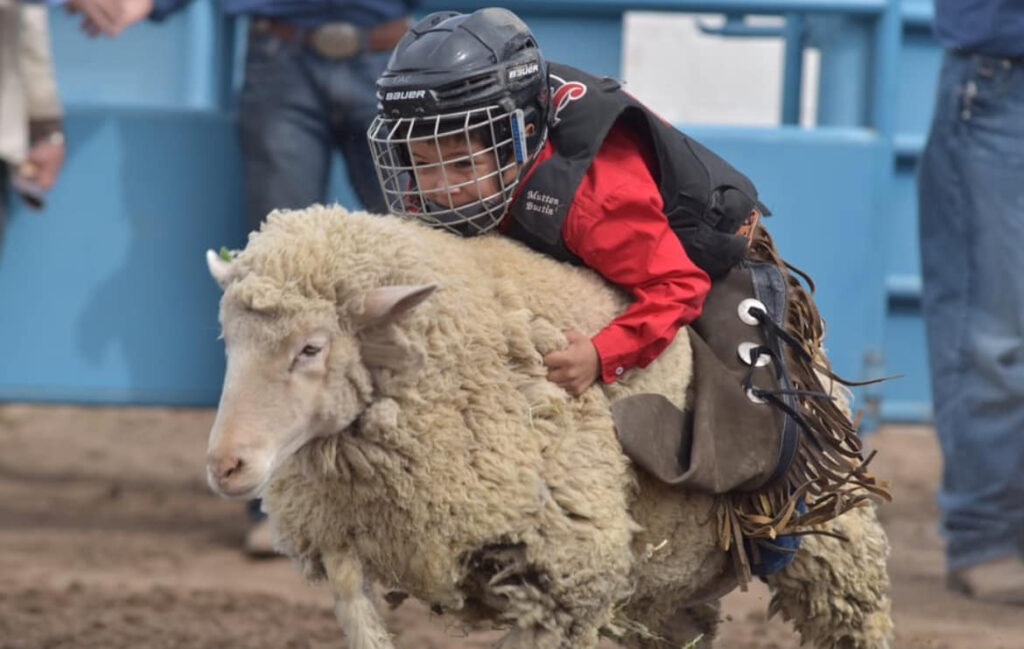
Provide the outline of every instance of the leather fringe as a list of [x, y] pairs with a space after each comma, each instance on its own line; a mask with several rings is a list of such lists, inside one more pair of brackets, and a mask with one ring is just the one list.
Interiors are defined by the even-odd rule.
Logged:
[[[744, 549], [744, 539], [772, 542], [780, 536], [814, 534], [837, 535], [813, 529], [872, 499], [891, 501], [890, 485], [867, 471], [871, 456], [864, 458], [856, 424], [843, 407], [846, 399], [829, 399], [811, 395], [798, 395], [796, 408], [808, 425], [801, 428], [798, 451], [791, 465], [780, 479], [753, 492], [733, 492], [716, 497], [715, 511], [720, 548], [729, 552], [743, 590], [751, 578], [750, 559]], [[774, 263], [780, 268], [787, 284], [786, 331], [802, 344], [802, 354], [784, 345], [790, 378], [795, 390], [832, 394], [856, 383], [846, 381], [834, 374], [822, 352], [824, 324], [812, 297], [814, 286], [808, 276], [784, 262], [765, 228], [756, 226], [748, 253], [750, 259]], [[801, 513], [796, 506], [802, 498], [805, 508]], [[809, 286], [805, 289], [797, 275], [803, 277]], [[753, 553], [757, 554], [757, 543], [752, 543]]]

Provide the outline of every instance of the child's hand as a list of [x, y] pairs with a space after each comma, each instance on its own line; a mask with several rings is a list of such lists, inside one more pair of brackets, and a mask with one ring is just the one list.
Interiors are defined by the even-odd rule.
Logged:
[[600, 367], [599, 355], [591, 340], [578, 331], [569, 330], [564, 333], [569, 344], [566, 349], [551, 352], [543, 357], [543, 362], [549, 370], [547, 379], [555, 383], [566, 390], [574, 396], [578, 396], [598, 378]]

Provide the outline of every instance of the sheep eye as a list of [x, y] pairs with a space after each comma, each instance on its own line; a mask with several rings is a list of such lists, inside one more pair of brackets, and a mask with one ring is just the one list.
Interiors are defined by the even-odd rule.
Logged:
[[307, 357], [314, 357], [321, 351], [322, 347], [311, 345], [306, 345], [300, 352], [301, 355]]

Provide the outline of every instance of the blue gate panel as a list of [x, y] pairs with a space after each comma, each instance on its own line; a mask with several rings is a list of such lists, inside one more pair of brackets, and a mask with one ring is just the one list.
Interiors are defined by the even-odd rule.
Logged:
[[930, 420], [932, 411], [924, 326], [920, 310], [921, 277], [917, 225], [916, 172], [932, 115], [938, 71], [942, 53], [931, 32], [931, 2], [908, 0], [903, 4], [904, 26], [898, 63], [899, 81], [896, 100], [891, 109], [895, 112], [896, 132], [894, 136], [896, 153], [891, 176], [890, 201], [885, 207], [886, 277], [888, 309], [885, 322], [885, 356], [887, 369], [905, 377], [884, 384], [881, 417], [886, 420], [916, 422]]
[[50, 12], [51, 40], [60, 92], [65, 103], [71, 106], [110, 106], [211, 108], [219, 98], [221, 70], [217, 46], [222, 20], [215, 2], [199, 0], [161, 23], [144, 21], [127, 30], [116, 39], [90, 38], [80, 31], [80, 17], [56, 10]]
[[930, 381], [924, 335], [924, 324], [916, 301], [908, 307], [903, 306], [898, 299], [892, 299], [886, 321], [885, 354], [887, 371], [901, 376], [883, 384], [883, 398], [881, 406], [881, 418], [886, 421], [909, 422], [930, 421], [932, 413], [930, 395]]
[[919, 29], [905, 29], [899, 60], [899, 80], [897, 101], [893, 109], [896, 113], [896, 126], [898, 135], [915, 137], [918, 141], [922, 141], [930, 125], [937, 82], [938, 71], [942, 53], [930, 31]]
[[218, 338], [217, 310], [218, 290], [205, 269], [204, 251], [212, 246], [240, 247], [244, 242], [237, 145], [232, 121], [205, 113], [107, 111], [71, 113], [67, 121], [70, 157], [60, 183], [51, 194], [46, 210], [38, 213], [19, 207], [11, 213], [0, 263], [0, 399], [173, 404], [213, 404], [218, 397], [223, 370], [223, 348]]
[[[219, 292], [206, 271], [202, 253], [209, 247], [244, 245], [241, 171], [231, 95], [238, 90], [242, 20], [230, 25], [212, 0], [198, 0], [163, 24], [140, 24], [114, 41], [88, 39], [78, 31], [78, 18], [53, 12], [52, 33], [60, 86], [68, 109], [69, 160], [45, 211], [36, 214], [19, 205], [11, 215], [0, 257], [0, 399], [207, 405], [218, 399], [224, 364], [215, 311]], [[692, 1], [516, 0], [508, 5], [531, 24], [548, 58], [616, 77], [621, 73], [622, 17], [625, 10], [794, 12], [833, 17], [809, 21], [808, 39], [822, 48], [821, 129], [792, 129], [683, 128], [749, 174], [776, 215], [767, 222], [787, 260], [808, 271], [819, 284], [818, 303], [830, 329], [825, 342], [836, 370], [855, 380], [887, 371], [912, 377], [880, 388], [894, 405], [882, 412], [924, 412], [927, 401], [920, 322], [915, 302], [919, 287], [912, 178], [930, 108], [937, 50], [929, 35], [922, 0], [905, 0], [914, 6], [899, 61], [899, 84], [890, 84], [895, 56], [894, 5], [881, 0]], [[332, 170], [328, 199], [354, 204], [342, 164]], [[462, 0], [447, 5], [427, 0], [420, 13], [442, 8], [475, 9], [480, 5]], [[699, 61], [663, 61], [667, 84], [676, 65], [700, 65]], [[861, 392], [874, 403], [879, 389]]]
[[584, 69], [594, 74], [616, 77], [620, 77], [622, 42], [622, 25], [620, 16], [615, 17], [582, 19], [575, 17], [547, 17], [543, 20], [530, 22], [531, 29], [537, 38], [545, 57], [561, 63]]
[[[65, 182], [57, 188], [46, 211], [37, 215], [20, 208], [12, 215], [0, 276], [0, 302], [5, 306], [0, 328], [0, 399], [182, 404], [215, 404], [223, 371], [223, 355], [216, 318], [217, 289], [206, 271], [202, 253], [209, 247], [240, 247], [244, 243], [237, 150], [232, 121], [208, 114], [120, 112], [72, 115], [68, 126], [73, 152]], [[788, 259], [811, 273], [820, 284], [819, 304], [831, 328], [827, 343], [836, 369], [852, 378], [862, 376], [862, 350], [880, 343], [871, 323], [881, 318], [860, 307], [882, 293], [862, 275], [846, 272], [870, 259], [871, 171], [887, 153], [881, 142], [862, 131], [719, 132], [691, 129], [693, 135], [719, 151], [755, 178], [776, 214], [769, 223]]]
[[883, 212], [885, 216], [886, 272], [891, 277], [904, 278], [908, 276], [919, 277], [920, 271], [920, 261], [917, 226], [917, 206], [916, 161], [900, 159], [896, 162], [890, 201]]

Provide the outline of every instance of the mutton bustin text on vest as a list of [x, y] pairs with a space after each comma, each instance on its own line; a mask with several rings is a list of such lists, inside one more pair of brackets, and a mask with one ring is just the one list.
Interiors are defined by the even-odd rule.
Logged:
[[526, 210], [539, 213], [553, 217], [559, 204], [559, 200], [553, 196], [534, 190], [529, 190], [526, 194]]

